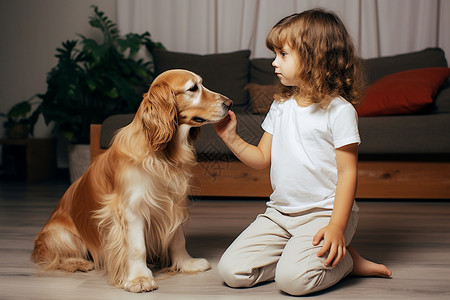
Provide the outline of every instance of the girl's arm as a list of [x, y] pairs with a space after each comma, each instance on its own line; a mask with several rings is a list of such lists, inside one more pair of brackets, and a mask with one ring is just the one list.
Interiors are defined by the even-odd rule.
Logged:
[[342, 259], [346, 254], [346, 244], [344, 235], [347, 225], [349, 216], [351, 212], [355, 196], [357, 183], [357, 153], [358, 145], [355, 143], [336, 149], [336, 157], [338, 177], [334, 206], [330, 221], [328, 225], [320, 230], [314, 237], [313, 244], [318, 245], [323, 238], [324, 242], [317, 255], [322, 256], [329, 250], [330, 252], [325, 262], [325, 265], [335, 267]]
[[236, 115], [231, 111], [229, 111], [228, 116], [215, 125], [215, 130], [219, 136], [236, 156], [241, 161], [251, 167], [257, 169], [262, 169], [270, 165], [270, 161], [271, 149], [272, 135], [266, 132], [263, 135], [257, 146], [252, 145], [244, 141], [236, 132], [236, 124], [237, 126]]

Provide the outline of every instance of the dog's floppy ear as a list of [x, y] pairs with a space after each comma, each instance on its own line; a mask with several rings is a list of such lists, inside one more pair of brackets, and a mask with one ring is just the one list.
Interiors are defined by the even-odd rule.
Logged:
[[142, 114], [142, 120], [143, 126], [148, 138], [150, 148], [154, 151], [163, 150], [176, 132], [178, 122], [177, 117], [176, 101], [174, 91], [167, 83], [162, 82], [153, 84], [152, 84], [148, 92], [144, 96], [144, 110]]

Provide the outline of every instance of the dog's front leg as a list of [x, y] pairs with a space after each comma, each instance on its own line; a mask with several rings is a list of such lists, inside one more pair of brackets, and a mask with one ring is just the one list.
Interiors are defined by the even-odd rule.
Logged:
[[185, 239], [184, 234], [181, 227], [179, 227], [176, 232], [170, 245], [170, 252], [173, 270], [185, 273], [194, 273], [208, 270], [211, 268], [209, 263], [206, 259], [200, 258], [192, 258], [188, 253], [185, 247]]
[[145, 223], [142, 216], [133, 212], [129, 209], [127, 209], [126, 216], [128, 226], [127, 227], [127, 232], [128, 250], [127, 257], [128, 261], [127, 266], [127, 279], [123, 286], [127, 291], [136, 292], [145, 292], [157, 289], [157, 285], [153, 277], [151, 270], [147, 267], [146, 258], [146, 248], [144, 234], [144, 229]]

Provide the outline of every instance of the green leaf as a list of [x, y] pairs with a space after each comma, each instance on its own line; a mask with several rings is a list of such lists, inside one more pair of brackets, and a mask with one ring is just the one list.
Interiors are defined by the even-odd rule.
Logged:
[[13, 106], [10, 110], [7, 115], [11, 118], [13, 119], [21, 117], [25, 117], [31, 110], [31, 104], [27, 101], [23, 101]]
[[57, 65], [50, 70], [47, 75], [47, 91], [39, 97], [42, 101], [36, 110], [43, 115], [45, 122], [55, 124], [55, 130], [66, 134], [72, 142], [89, 143], [89, 122], [101, 122], [107, 117], [113, 114], [128, 113], [135, 112], [141, 100], [142, 94], [148, 87], [153, 79], [152, 62], [134, 58], [143, 45], [148, 50], [158, 47], [163, 47], [162, 44], [153, 42], [149, 32], [141, 34], [130, 33], [121, 37], [117, 25], [95, 6], [92, 6], [93, 12], [88, 21], [91, 26], [101, 31], [104, 41], [98, 41], [79, 34], [81, 41], [71, 40], [64, 41], [61, 46], [56, 49]]
[[73, 131], [64, 131], [63, 134], [68, 141], [70, 142], [74, 141], [75, 138], [74, 137], [75, 135]]
[[97, 86], [94, 80], [90, 79], [86, 79], [86, 83], [91, 91], [94, 91], [95, 90]]
[[105, 93], [109, 96], [109, 97], [115, 99], [119, 97], [119, 94], [116, 88], [115, 87]]

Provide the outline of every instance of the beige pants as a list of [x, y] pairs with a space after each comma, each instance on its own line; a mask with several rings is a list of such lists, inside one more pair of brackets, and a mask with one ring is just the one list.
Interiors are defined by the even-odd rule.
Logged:
[[[219, 262], [219, 272], [226, 284], [232, 287], [250, 287], [262, 282], [275, 280], [280, 289], [291, 295], [302, 295], [322, 290], [335, 284], [352, 271], [353, 263], [351, 256], [347, 254], [334, 269], [323, 265], [328, 252], [324, 257], [317, 257], [317, 253], [322, 245], [312, 246], [313, 236], [322, 228], [328, 225], [332, 211], [320, 209], [311, 210], [304, 213], [292, 215], [283, 214], [272, 208], [267, 208], [266, 212], [258, 216], [255, 221], [244, 230], [225, 252]], [[358, 218], [356, 212], [351, 212], [345, 234], [346, 243], [349, 244], [355, 232]]]

